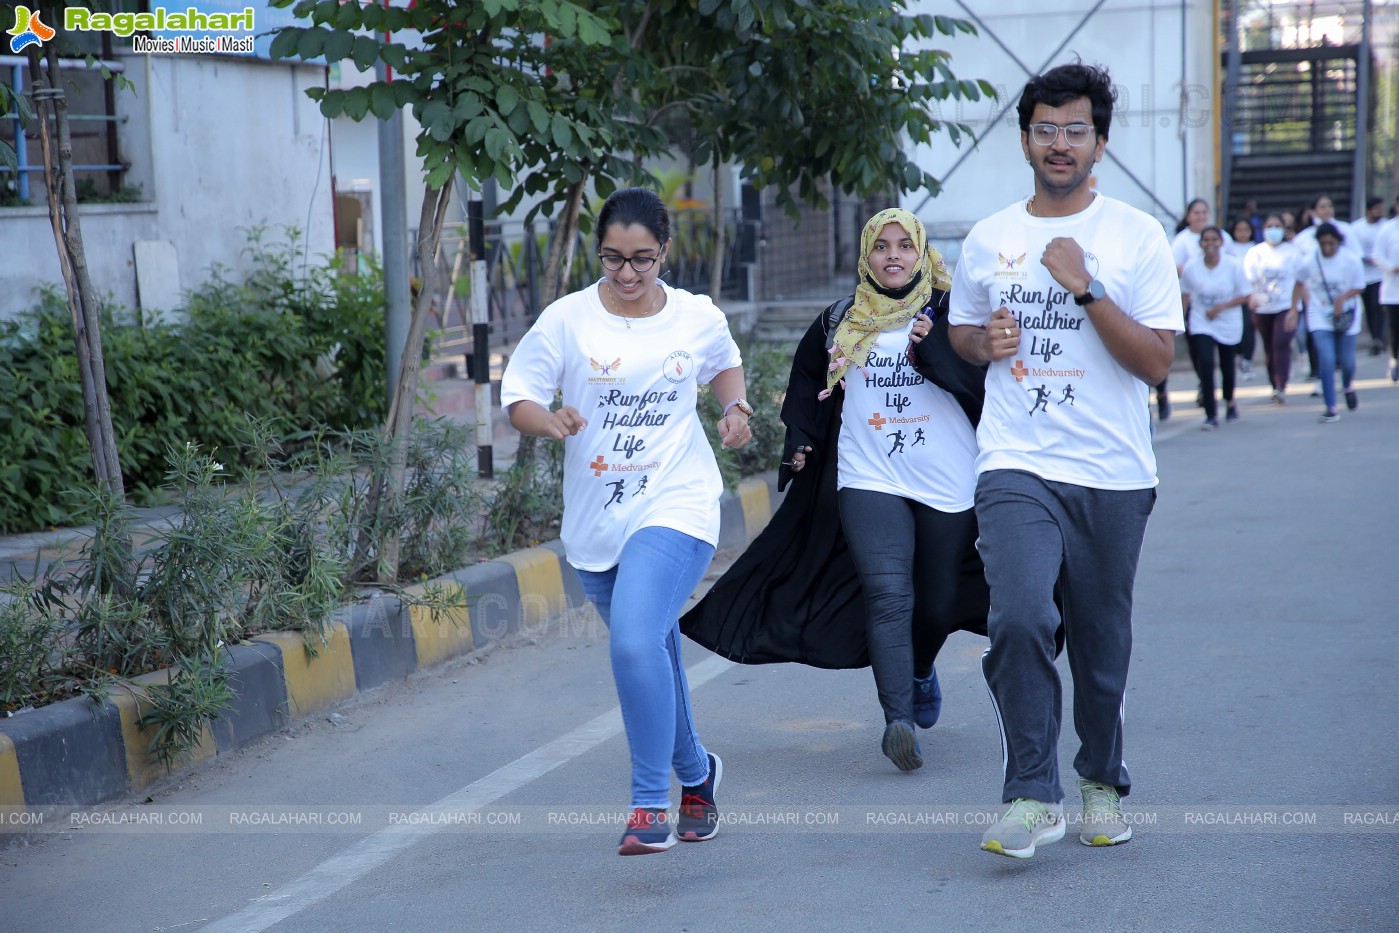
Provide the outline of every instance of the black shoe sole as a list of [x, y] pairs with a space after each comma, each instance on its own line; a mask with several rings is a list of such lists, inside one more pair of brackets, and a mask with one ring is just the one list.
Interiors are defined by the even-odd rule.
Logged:
[[881, 746], [883, 753], [902, 771], [906, 772], [916, 770], [923, 766], [923, 761], [917, 749], [917, 742], [914, 730], [909, 724], [901, 722], [887, 724]]

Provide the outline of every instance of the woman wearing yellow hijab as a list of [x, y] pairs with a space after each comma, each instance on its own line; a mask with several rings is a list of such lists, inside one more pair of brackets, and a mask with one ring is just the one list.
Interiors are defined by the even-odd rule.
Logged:
[[[890, 208], [876, 213], [863, 227], [858, 268], [859, 278], [853, 302], [835, 331], [826, 392], [830, 392], [843, 378], [850, 365], [862, 367], [878, 334], [905, 328], [927, 305], [935, 289], [945, 294], [950, 287], [950, 277], [940, 254], [927, 244], [925, 227], [915, 216], [904, 209]], [[897, 255], [900, 261], [914, 260], [913, 264], [887, 276], [891, 284], [886, 284], [883, 263], [890, 255], [893, 241], [906, 242], [907, 250]], [[876, 251], [876, 245], [886, 236], [890, 242]], [[881, 270], [880, 274], [874, 271], [876, 264]]]
[[913, 771], [924, 763], [914, 727], [932, 728], [942, 701], [933, 661], [949, 634], [960, 628], [985, 634], [988, 593], [974, 545], [975, 428], [984, 394], [984, 370], [958, 358], [948, 342], [945, 309], [950, 278], [939, 254], [928, 246], [924, 225], [908, 211], [889, 209], [873, 215], [862, 231], [856, 292], [825, 309], [798, 346], [781, 417], [789, 430], [778, 488], [793, 483], [769, 526], [680, 624], [684, 633], [712, 650], [743, 663], [793, 661], [829, 668], [872, 666], [884, 720], [881, 750], [900, 770]]

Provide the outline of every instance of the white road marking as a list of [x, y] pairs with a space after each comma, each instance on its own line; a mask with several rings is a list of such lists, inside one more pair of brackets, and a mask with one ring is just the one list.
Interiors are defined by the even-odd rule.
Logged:
[[[246, 908], [204, 928], [205, 933], [258, 933], [318, 902], [438, 831], [433, 826], [447, 827], [447, 821], [433, 823], [430, 819], [378, 831]], [[475, 811], [485, 807], [623, 732], [620, 709], [615, 707], [591, 721], [418, 811], [422, 814]], [[721, 657], [711, 657], [687, 669], [688, 681], [692, 690], [735, 665]]]

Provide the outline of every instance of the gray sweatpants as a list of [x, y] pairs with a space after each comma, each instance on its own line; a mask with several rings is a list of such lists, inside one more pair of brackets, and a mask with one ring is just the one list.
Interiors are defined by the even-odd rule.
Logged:
[[1081, 744], [1073, 766], [1082, 778], [1115, 786], [1125, 796], [1131, 784], [1123, 757], [1122, 711], [1131, 650], [1132, 589], [1147, 522], [1155, 500], [1155, 489], [1110, 491], [1045, 480], [1028, 472], [997, 469], [979, 477], [975, 506], [979, 529], [978, 544], [990, 588], [989, 647], [983, 657], [983, 668], [1001, 729], [1004, 764], [1004, 803], [1023, 796], [1050, 803], [1062, 800], [1057, 750], [1062, 714], [1062, 687], [1055, 665], [1055, 633], [1062, 619], [1053, 599], [1056, 581], [1061, 587], [1066, 648], [1074, 685], [1074, 725]]

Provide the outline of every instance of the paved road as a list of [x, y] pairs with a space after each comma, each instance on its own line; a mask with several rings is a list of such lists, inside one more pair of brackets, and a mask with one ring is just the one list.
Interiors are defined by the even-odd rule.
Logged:
[[[696, 702], [706, 740], [727, 762], [720, 798], [730, 820], [715, 840], [644, 858], [616, 858], [617, 816], [626, 804], [627, 768], [601, 628], [582, 619], [552, 627], [527, 643], [454, 664], [356, 700], [239, 756], [187, 773], [149, 800], [105, 809], [103, 819], [128, 822], [45, 832], [28, 845], [0, 850], [0, 928], [9, 931], [275, 930], [279, 931], [1036, 929], [1191, 930], [1399, 929], [1399, 636], [1394, 534], [1399, 509], [1399, 391], [1365, 358], [1359, 411], [1330, 426], [1315, 423], [1320, 406], [1300, 389], [1285, 409], [1268, 406], [1262, 388], [1245, 390], [1242, 422], [1205, 434], [1179, 379], [1176, 417], [1157, 434], [1163, 484], [1140, 568], [1127, 736], [1137, 834], [1127, 846], [1095, 851], [1067, 839], [1024, 863], [979, 852], [980, 821], [997, 808], [1000, 760], [991, 710], [976, 667], [982, 641], [958, 635], [938, 665], [946, 697], [942, 723], [922, 737], [927, 767], [902, 775], [877, 752], [881, 722], [869, 673], [733, 665], [689, 647]], [[1075, 742], [1066, 734], [1060, 758], [1071, 761]]]

